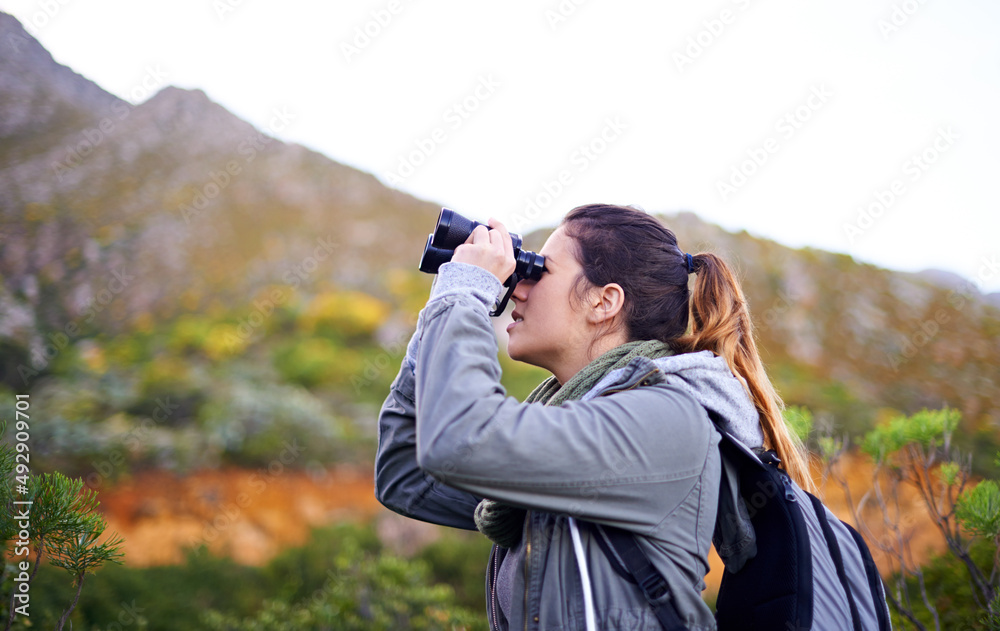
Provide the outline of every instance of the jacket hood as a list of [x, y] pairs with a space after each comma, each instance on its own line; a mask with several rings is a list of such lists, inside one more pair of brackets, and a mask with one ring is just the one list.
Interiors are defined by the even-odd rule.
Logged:
[[708, 350], [665, 357], [654, 361], [664, 374], [667, 383], [687, 390], [707, 410], [715, 415], [718, 426], [752, 449], [763, 447], [763, 435], [758, 412], [742, 382], [734, 376], [724, 358]]
[[[668, 356], [654, 360], [639, 356], [623, 368], [609, 372], [583, 399], [591, 398], [610, 388], [637, 385], [646, 380], [651, 371], [659, 372], [654, 381], [667, 383], [687, 392], [706, 409], [716, 426], [753, 451], [763, 447], [763, 436], [758, 413], [743, 385], [732, 373], [724, 359], [709, 351]], [[728, 570], [734, 572], [739, 571], [757, 552], [755, 533], [745, 503], [741, 498], [736, 465], [723, 457], [719, 502], [713, 539], [716, 549]]]
[[763, 436], [758, 413], [741, 381], [734, 376], [724, 359], [707, 350], [668, 356], [653, 360], [642, 358], [635, 359], [626, 367], [610, 371], [583, 399], [589, 399], [610, 387], [629, 381], [639, 372], [647, 371], [651, 364], [662, 373], [664, 382], [686, 391], [711, 414], [719, 427], [751, 449], [763, 447]]

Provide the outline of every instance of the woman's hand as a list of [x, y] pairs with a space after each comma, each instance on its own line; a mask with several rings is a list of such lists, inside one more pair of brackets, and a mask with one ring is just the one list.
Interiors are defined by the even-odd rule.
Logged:
[[511, 238], [505, 226], [500, 222], [491, 218], [488, 223], [492, 230], [488, 230], [485, 226], [480, 225], [475, 228], [466, 242], [456, 248], [451, 261], [456, 262], [462, 262], [478, 266], [492, 273], [502, 284], [514, 271], [516, 267]]

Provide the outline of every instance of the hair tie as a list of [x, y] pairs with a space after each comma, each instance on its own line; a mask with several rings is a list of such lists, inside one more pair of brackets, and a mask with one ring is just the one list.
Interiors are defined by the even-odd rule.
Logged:
[[689, 274], [694, 273], [693, 257], [690, 253], [685, 253], [687, 268]]

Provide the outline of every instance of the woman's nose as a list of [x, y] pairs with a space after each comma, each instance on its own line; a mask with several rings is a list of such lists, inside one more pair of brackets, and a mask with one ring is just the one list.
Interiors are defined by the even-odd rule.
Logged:
[[513, 299], [519, 302], [525, 302], [531, 289], [536, 282], [532, 280], [523, 280], [518, 282], [512, 295]]

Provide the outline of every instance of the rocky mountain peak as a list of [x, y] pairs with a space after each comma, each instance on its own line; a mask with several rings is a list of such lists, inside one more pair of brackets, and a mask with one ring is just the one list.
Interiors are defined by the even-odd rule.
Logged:
[[137, 106], [132, 116], [132, 124], [146, 129], [155, 128], [165, 133], [183, 136], [188, 140], [194, 137], [216, 146], [231, 144], [235, 140], [255, 132], [253, 127], [210, 99], [206, 93], [199, 89], [190, 90], [167, 85], [145, 102]]
[[55, 61], [51, 54], [27, 32], [21, 23], [11, 15], [0, 12], [0, 139], [13, 138], [30, 134], [35, 135], [96, 119], [114, 105], [123, 101], [101, 89], [98, 85]]

